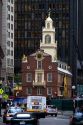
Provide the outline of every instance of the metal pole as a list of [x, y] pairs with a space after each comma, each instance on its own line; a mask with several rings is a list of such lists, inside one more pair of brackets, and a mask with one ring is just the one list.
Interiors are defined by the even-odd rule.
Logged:
[[0, 99], [0, 117], [1, 115], [1, 97]]

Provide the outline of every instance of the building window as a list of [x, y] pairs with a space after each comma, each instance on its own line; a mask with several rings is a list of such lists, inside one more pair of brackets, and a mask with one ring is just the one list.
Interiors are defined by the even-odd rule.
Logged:
[[37, 69], [42, 69], [42, 61], [37, 61]]
[[11, 21], [13, 21], [13, 15], [11, 15]]
[[13, 40], [13, 33], [11, 33], [11, 37]]
[[10, 58], [7, 58], [7, 66], [10, 66]]
[[10, 32], [8, 32], [8, 38], [10, 38]]
[[10, 6], [8, 4], [7, 8], [8, 6], [8, 11], [10, 11]]
[[13, 47], [13, 42], [11, 42], [11, 47]]
[[52, 89], [53, 88], [49, 87], [47, 89], [47, 95], [52, 95]]
[[47, 73], [47, 82], [52, 82], [52, 73]]
[[37, 88], [37, 95], [42, 95], [43, 91], [42, 88]]
[[13, 12], [13, 7], [11, 7], [11, 12]]
[[11, 0], [12, 5], [13, 4], [13, 0]]
[[8, 23], [8, 29], [10, 29], [10, 23]]
[[50, 23], [47, 23], [47, 27], [49, 30], [50, 26]]
[[7, 46], [10, 47], [10, 41], [7, 41]]
[[37, 76], [37, 82], [42, 82], [42, 73], [38, 73]]
[[8, 14], [8, 20], [10, 20], [10, 14]]
[[26, 78], [26, 82], [31, 82], [32, 80], [32, 74], [31, 73], [27, 73]]
[[10, 50], [8, 48], [7, 52], [7, 56], [10, 55]]
[[50, 35], [46, 35], [45, 38], [45, 43], [51, 43], [51, 36]]
[[13, 24], [11, 24], [11, 30], [13, 30]]
[[13, 56], [13, 50], [11, 50], [11, 56]]
[[10, 2], [10, 0], [7, 1]]
[[13, 66], [13, 59], [11, 59], [11, 66]]
[[27, 88], [26, 90], [28, 95], [31, 95], [32, 93], [32, 88]]

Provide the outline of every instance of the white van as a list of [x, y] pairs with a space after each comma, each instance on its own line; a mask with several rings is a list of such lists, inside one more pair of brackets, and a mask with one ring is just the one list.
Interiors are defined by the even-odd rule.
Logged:
[[46, 113], [46, 97], [44, 96], [28, 96], [27, 99], [27, 112], [32, 112], [36, 113], [39, 118], [42, 118], [40, 117], [44, 118]]

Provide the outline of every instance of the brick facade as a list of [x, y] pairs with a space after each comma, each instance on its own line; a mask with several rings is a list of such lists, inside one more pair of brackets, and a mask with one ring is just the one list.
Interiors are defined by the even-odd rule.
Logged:
[[[52, 60], [50, 55], [47, 54], [39, 50], [37, 51], [37, 52], [27, 57], [27, 60], [26, 61], [22, 61], [22, 91], [21, 96], [24, 96], [25, 97], [29, 95], [40, 95], [48, 97], [49, 96], [54, 97], [57, 95], [54, 93], [57, 93], [57, 89], [58, 75], [57, 67], [57, 63], [50, 61]], [[40, 82], [38, 82], [36, 77], [37, 73], [42, 74], [42, 81]], [[32, 77], [30, 82], [27, 82], [26, 79], [27, 73], [30, 73]], [[38, 69], [37, 65], [38, 61], [41, 61], [42, 63], [42, 68], [40, 69]], [[47, 77], [48, 72], [50, 75], [51, 73], [52, 79], [52, 81], [48, 82]], [[38, 60], [37, 57], [37, 53], [40, 52], [38, 53], [42, 53], [43, 57], [42, 55], [42, 59]], [[28, 93], [27, 91], [30, 87], [31, 93]], [[48, 90], [52, 92], [51, 93], [49, 92], [50, 93], [47, 92]], [[38, 83], [36, 85], [32, 84], [34, 83]]]

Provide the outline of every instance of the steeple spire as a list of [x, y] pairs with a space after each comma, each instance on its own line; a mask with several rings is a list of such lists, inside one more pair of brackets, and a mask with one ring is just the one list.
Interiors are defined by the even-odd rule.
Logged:
[[48, 17], [50, 17], [50, 15], [51, 9], [49, 7], [48, 13]]

